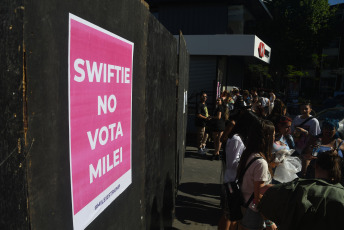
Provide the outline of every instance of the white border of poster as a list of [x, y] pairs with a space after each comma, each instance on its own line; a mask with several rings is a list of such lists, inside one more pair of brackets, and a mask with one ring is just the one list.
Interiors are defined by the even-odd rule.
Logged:
[[[133, 65], [134, 43], [127, 40], [100, 27], [89, 22], [70, 13], [69, 14], [68, 57], [68, 91], [69, 125], [69, 146], [70, 168], [71, 189], [71, 193], [73, 212], [73, 223], [74, 229], [84, 229], [98, 216], [132, 183], [132, 128], [130, 132], [130, 169], [117, 180], [109, 186], [90, 202], [78, 212], [74, 215], [73, 187], [72, 178], [72, 164], [71, 141], [71, 111], [70, 90], [71, 68], [70, 64], [71, 26], [71, 20], [74, 20], [85, 25], [105, 34], [109, 35], [128, 44], [132, 45], [132, 63], [131, 70], [133, 69]], [[132, 90], [133, 84], [131, 81], [131, 103], [130, 101], [131, 113], [130, 122], [132, 127]], [[95, 211], [95, 206], [99, 206]]]

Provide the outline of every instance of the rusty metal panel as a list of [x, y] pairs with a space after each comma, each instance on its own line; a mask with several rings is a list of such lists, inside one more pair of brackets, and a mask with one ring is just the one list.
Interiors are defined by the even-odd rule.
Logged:
[[26, 162], [26, 157], [31, 146], [25, 143], [26, 114], [25, 110], [26, 106], [26, 87], [25, 64], [24, 58], [25, 52], [23, 45], [23, 22], [24, 8], [22, 0], [14, 0], [12, 1], [2, 1], [0, 9], [0, 17], [2, 24], [0, 28], [0, 68], [1, 72], [0, 83], [0, 172], [0, 229], [27, 229], [29, 226], [27, 203]]

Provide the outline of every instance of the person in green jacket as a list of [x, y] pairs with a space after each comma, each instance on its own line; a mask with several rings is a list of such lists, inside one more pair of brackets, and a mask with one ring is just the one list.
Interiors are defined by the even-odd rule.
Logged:
[[268, 184], [262, 192], [264, 194], [259, 204], [258, 209], [264, 217], [275, 222], [280, 230], [299, 230], [310, 229], [314, 230], [335, 229], [344, 229], [344, 187], [339, 183], [341, 179], [341, 159], [335, 150], [323, 152], [319, 154], [315, 166], [315, 179], [300, 179], [298, 178], [291, 182], [272, 186]]

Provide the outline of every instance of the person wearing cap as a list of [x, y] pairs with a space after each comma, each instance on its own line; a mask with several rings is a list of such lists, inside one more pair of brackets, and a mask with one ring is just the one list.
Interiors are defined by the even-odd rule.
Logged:
[[209, 114], [206, 102], [207, 100], [207, 95], [204, 91], [201, 94], [201, 101], [198, 105], [197, 110], [195, 122], [195, 124], [197, 128], [197, 141], [198, 153], [204, 155], [206, 151], [205, 146], [206, 148], [206, 143], [208, 138], [208, 134], [206, 132], [207, 121], [210, 120]]

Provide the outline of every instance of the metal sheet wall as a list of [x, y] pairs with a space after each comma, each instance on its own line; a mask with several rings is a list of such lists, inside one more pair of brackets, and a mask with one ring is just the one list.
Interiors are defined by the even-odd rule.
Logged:
[[0, 80], [0, 229], [25, 229], [29, 227], [29, 223], [27, 205], [26, 157], [28, 149], [25, 149], [25, 136], [24, 131], [27, 127], [26, 119], [23, 115], [26, 108], [25, 94], [26, 90], [25, 79], [23, 64], [23, 55], [24, 51], [23, 42], [23, 22], [24, 12], [22, 0], [14, 0], [12, 1], [2, 1], [0, 9], [0, 18], [2, 25], [0, 28], [0, 69], [1, 73]]
[[1, 229], [73, 229], [69, 160], [68, 87], [68, 12], [76, 15], [124, 38], [134, 43], [132, 113], [132, 184], [89, 225], [87, 229], [162, 229], [171, 225], [174, 203], [175, 183], [177, 152], [175, 128], [177, 118], [176, 101], [177, 57], [177, 42], [169, 32], [149, 13], [148, 8], [143, 1], [136, 0], [98, 1], [54, 0], [48, 1], [39, 0], [35, 1], [14, 1], [6, 3], [8, 8], [1, 8], [4, 25], [1, 29], [1, 68], [2, 72], [1, 85], [1, 108], [5, 108], [5, 113], [1, 113], [1, 183]]
[[186, 42], [184, 38], [180, 32], [179, 43], [178, 69], [177, 92], [177, 119], [176, 123], [177, 127], [176, 137], [177, 142], [176, 144], [177, 148], [176, 161], [177, 165], [176, 166], [176, 186], [178, 186], [182, 175], [183, 165], [185, 153], [186, 141], [185, 143], [186, 135], [187, 120], [188, 108], [188, 104], [187, 97], [188, 93], [189, 77], [189, 61], [190, 57], [187, 51]]

